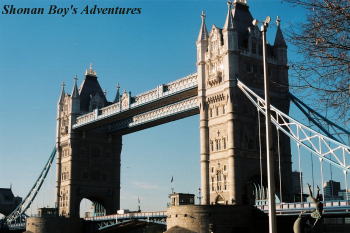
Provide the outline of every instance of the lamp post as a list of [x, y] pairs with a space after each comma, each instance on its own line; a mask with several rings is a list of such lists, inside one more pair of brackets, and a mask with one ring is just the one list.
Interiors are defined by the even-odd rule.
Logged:
[[[271, 19], [268, 15], [265, 20], [262, 24], [260, 30], [262, 33], [263, 62], [264, 76], [264, 87], [265, 103], [266, 115], [265, 119], [266, 135], [266, 152], [267, 158], [268, 192], [269, 218], [269, 233], [276, 233], [276, 217], [275, 194], [275, 189], [274, 166], [274, 159], [272, 153], [272, 149], [271, 124], [270, 107], [269, 84], [269, 80], [267, 76], [267, 71], [266, 36], [266, 32]], [[255, 27], [258, 23], [258, 22], [255, 18], [252, 23]]]

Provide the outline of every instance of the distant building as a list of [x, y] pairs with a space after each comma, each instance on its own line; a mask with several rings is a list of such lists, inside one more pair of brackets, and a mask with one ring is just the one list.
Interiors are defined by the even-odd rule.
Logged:
[[338, 196], [338, 192], [340, 191], [340, 182], [334, 181], [335, 180], [330, 180], [326, 182], [325, 181], [323, 188], [325, 200], [338, 200], [342, 199]]
[[193, 205], [194, 203], [194, 194], [177, 193], [173, 193], [169, 195], [169, 196], [171, 200], [170, 206], [188, 205]]
[[347, 193], [345, 189], [341, 190], [338, 192], [338, 196], [342, 199], [340, 200], [350, 200], [350, 189], [347, 190]]
[[43, 208], [38, 208], [38, 216], [42, 217], [53, 216], [58, 216], [58, 209], [56, 208], [45, 207]]
[[293, 194], [299, 194], [300, 196], [301, 190], [302, 185], [301, 187], [302, 183], [303, 185], [302, 177], [302, 173], [297, 171], [293, 171], [291, 175], [292, 175], [292, 190]]
[[21, 197], [15, 197], [13, 193], [11, 188], [0, 188], [0, 213], [4, 214], [5, 216], [9, 214], [21, 203], [22, 199]]

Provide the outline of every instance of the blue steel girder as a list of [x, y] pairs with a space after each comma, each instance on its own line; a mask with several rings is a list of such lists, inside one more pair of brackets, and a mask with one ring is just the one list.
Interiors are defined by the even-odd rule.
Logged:
[[[295, 96], [293, 94], [289, 93], [290, 98], [293, 102], [303, 114], [307, 117], [309, 121], [313, 123], [324, 133], [330, 138], [339, 142], [345, 144], [345, 142], [341, 135], [350, 135], [350, 132], [344, 128], [336, 124], [320, 114], [313, 109], [307, 105], [301, 100]], [[328, 131], [323, 124], [323, 123], [327, 123], [325, 124], [330, 127], [333, 131], [333, 133], [329, 132], [329, 128]]]
[[[275, 107], [271, 105], [271, 122], [280, 130], [296, 142], [298, 146], [302, 146], [308, 150], [312, 152], [312, 154], [317, 156], [321, 161], [325, 161], [341, 169], [346, 173], [350, 171], [350, 147], [328, 137], [319, 133], [290, 117], [286, 114], [279, 110]], [[262, 98], [240, 81], [238, 79], [237, 85], [248, 98], [257, 108], [257, 110], [266, 115], [265, 101]]]
[[12, 213], [5, 217], [6, 223], [9, 225], [16, 223], [18, 219], [23, 219], [26, 217], [25, 213], [26, 211], [30, 206], [34, 200], [42, 185], [51, 167], [56, 154], [56, 148], [55, 146], [53, 150], [51, 153], [49, 158], [39, 176], [31, 189], [27, 195], [23, 200], [16, 208]]

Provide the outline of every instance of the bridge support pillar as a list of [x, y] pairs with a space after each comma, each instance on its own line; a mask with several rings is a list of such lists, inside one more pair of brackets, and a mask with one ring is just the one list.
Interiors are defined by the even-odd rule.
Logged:
[[[83, 131], [74, 130], [72, 127], [79, 113], [80, 107], [84, 107], [81, 103], [84, 99], [83, 91], [78, 95], [76, 83], [72, 95], [68, 95], [63, 90], [58, 104], [57, 131], [57, 137], [56, 141], [57, 151], [57, 206], [59, 210], [59, 214], [68, 217], [79, 217], [80, 207], [81, 200], [85, 198], [104, 207], [108, 215], [114, 213], [119, 209], [120, 203], [120, 157], [122, 146], [122, 135], [109, 133], [106, 130], [94, 129]], [[91, 82], [91, 85], [95, 85], [96, 90], [100, 89], [95, 75], [87, 74], [84, 84]], [[90, 102], [91, 107], [94, 102]]]
[[208, 122], [205, 116], [206, 116], [206, 112], [205, 105], [201, 105], [200, 116], [200, 149], [201, 153], [200, 157], [201, 175], [201, 194], [202, 192], [201, 204], [206, 205], [210, 203], [209, 186], [209, 154], [208, 147], [209, 149], [208, 134]]
[[[259, 52], [259, 47], [256, 42], [261, 36], [253, 30], [252, 23], [253, 18], [249, 11], [249, 6], [242, 1], [236, 1], [228, 4], [227, 15], [223, 28], [219, 28], [214, 25], [208, 33], [205, 22], [205, 13], [202, 14], [202, 22], [196, 44], [197, 48], [198, 101], [200, 109], [200, 140], [202, 204], [254, 204], [256, 199], [266, 197], [258, 196], [255, 190], [258, 186], [260, 190], [266, 189], [266, 156], [264, 152], [264, 139], [264, 124], [260, 127], [256, 108], [248, 100], [237, 86], [238, 79], [259, 92], [263, 89], [263, 81], [260, 69], [262, 62], [260, 57], [256, 56]], [[281, 165], [283, 173], [283, 183], [287, 185], [291, 175], [290, 148], [289, 138], [281, 137], [280, 143], [281, 153]], [[286, 64], [282, 64], [284, 72], [279, 72], [274, 60], [269, 58], [269, 70], [271, 81], [288, 87], [288, 68]], [[276, 84], [271, 89], [272, 94], [271, 103], [280, 107], [287, 113], [289, 109], [289, 99], [285, 94], [288, 90], [283, 90]], [[286, 198], [291, 186], [282, 187], [283, 196]], [[274, 143], [273, 148], [277, 152], [277, 143]], [[274, 45], [270, 49], [276, 49]]]

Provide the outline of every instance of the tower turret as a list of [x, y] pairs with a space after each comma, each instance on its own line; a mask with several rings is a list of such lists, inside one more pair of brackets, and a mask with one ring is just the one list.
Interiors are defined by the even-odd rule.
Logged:
[[280, 23], [281, 21], [279, 17], [278, 16], [276, 20], [277, 28], [274, 44], [277, 56], [278, 64], [282, 65], [286, 65], [287, 63], [287, 45], [283, 35], [282, 31], [280, 27]]
[[79, 90], [80, 100], [80, 111], [83, 112], [88, 112], [94, 110], [95, 108], [99, 108], [104, 107], [107, 103], [106, 97], [105, 96], [101, 88], [97, 79], [97, 74], [95, 70], [94, 71], [91, 64], [89, 68], [89, 69], [86, 70], [85, 74], [85, 78]]
[[74, 85], [73, 90], [71, 96], [71, 102], [72, 100], [71, 107], [72, 108], [71, 110], [72, 114], [79, 114], [80, 112], [80, 99], [79, 92], [77, 86], [77, 81], [78, 79], [76, 75], [74, 78]]
[[198, 75], [198, 89], [200, 90], [204, 88], [205, 82], [205, 75], [206, 77], [205, 70], [205, 55], [207, 51], [208, 47], [208, 36], [209, 36], [206, 25], [205, 20], [206, 16], [204, 12], [205, 11], [202, 11], [201, 18], [202, 20], [200, 29], [197, 41], [196, 43], [197, 47], [197, 51]]
[[117, 90], [115, 98], [113, 102], [115, 103], [119, 102], [120, 98], [120, 87], [119, 82], [116, 87]]
[[[224, 80], [231, 80], [236, 76], [238, 75], [238, 41], [237, 26], [234, 20], [232, 12], [232, 4], [229, 0], [227, 3], [228, 9], [226, 19], [223, 30], [222, 29], [223, 41], [223, 47], [224, 51], [227, 51], [224, 56], [223, 62], [223, 66], [227, 68], [225, 75]], [[234, 51], [237, 51], [234, 53], [230, 53]], [[233, 65], [228, 65], [231, 64]]]
[[232, 4], [229, 0], [227, 3], [228, 7], [228, 12], [226, 18], [226, 19], [223, 29], [226, 31], [235, 29], [234, 28], [234, 24], [232, 12]]
[[208, 136], [208, 113], [206, 103], [206, 74], [207, 76], [206, 67], [206, 54], [208, 50], [208, 33], [205, 22], [205, 18], [206, 16], [204, 12], [202, 12], [201, 17], [202, 21], [200, 30], [198, 38], [196, 43], [197, 47], [197, 60], [198, 94], [198, 98], [200, 105], [200, 135], [201, 133], [200, 142], [200, 152], [201, 179], [201, 188], [203, 197], [201, 200], [202, 204], [209, 204], [210, 200], [209, 199], [209, 147], [208, 143], [206, 139]]
[[61, 93], [58, 101], [58, 105], [63, 103], [66, 92], [65, 94], [65, 85], [64, 81], [61, 85]]

